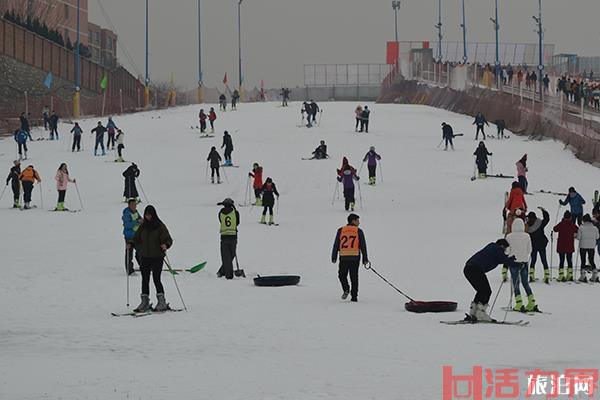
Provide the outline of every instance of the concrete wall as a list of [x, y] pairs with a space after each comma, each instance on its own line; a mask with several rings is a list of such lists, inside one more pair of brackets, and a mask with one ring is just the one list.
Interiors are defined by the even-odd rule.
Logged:
[[375, 101], [379, 97], [381, 90], [381, 85], [376, 85], [374, 86], [337, 86], [315, 87], [295, 88], [291, 89], [291, 101], [302, 101], [310, 99], [314, 99], [316, 101], [326, 101], [330, 100], [343, 101]]

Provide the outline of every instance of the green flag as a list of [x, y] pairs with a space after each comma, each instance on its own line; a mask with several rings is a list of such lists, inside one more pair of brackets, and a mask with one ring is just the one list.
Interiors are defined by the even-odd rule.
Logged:
[[106, 90], [108, 83], [108, 79], [106, 74], [105, 74], [100, 83], [100, 86], [102, 90]]

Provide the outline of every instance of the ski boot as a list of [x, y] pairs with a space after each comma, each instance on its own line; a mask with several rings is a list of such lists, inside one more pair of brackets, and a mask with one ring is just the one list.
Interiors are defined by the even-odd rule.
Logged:
[[269, 218], [268, 225], [273, 225], [274, 223], [274, 217], [273, 215], [269, 215]]
[[149, 296], [146, 294], [141, 294], [141, 302], [139, 306], [132, 311], [137, 312], [146, 312], [151, 310], [152, 306], [150, 302], [149, 301]]
[[55, 207], [54, 211], [65, 211], [64, 204], [65, 203], [59, 202], [58, 201], [56, 208]]
[[102, 156], [105, 156], [106, 154], [106, 153], [104, 150], [102, 153]]
[[24, 160], [27, 160], [28, 158], [27, 151], [25, 151], [24, 154]]
[[525, 309], [526, 309], [527, 312], [540, 312], [537, 305], [536, 304], [535, 299], [533, 294], [529, 294], [531, 295], [528, 295], [528, 303]]
[[350, 203], [350, 211], [351, 211], [353, 212], [355, 207], [355, 203], [351, 202], [353, 203]]
[[30, 203], [29, 202], [25, 202], [23, 209], [27, 209], [26, 210], [31, 208], [30, 205]]
[[215, 182], [214, 177], [211, 177], [211, 184], [214, 184]]
[[264, 215], [262, 215], [260, 221], [261, 224], [266, 224], [266, 216]]
[[535, 277], [535, 270], [534, 268], [530, 268], [529, 273], [529, 283], [535, 282], [538, 280]]
[[470, 308], [469, 315], [471, 318], [471, 319], [475, 320], [476, 318], [477, 307], [477, 303], [473, 302], [471, 302]]
[[600, 282], [600, 280], [598, 276], [598, 269], [593, 269], [592, 271], [592, 275], [590, 281], [591, 282], [597, 283]]
[[586, 283], [588, 282], [587, 275], [585, 269], [582, 268], [580, 272], [580, 276], [578, 280], [579, 282]]
[[545, 284], [549, 284], [550, 282], [550, 271], [547, 267], [545, 270], [544, 268], [544, 280], [543, 280]]
[[341, 297], [342, 300], [346, 300], [348, 297], [349, 293], [348, 291], [344, 291]]
[[564, 274], [564, 268], [559, 268], [559, 275], [557, 279], [557, 282], [566, 282], [566, 278]]
[[166, 302], [164, 294], [164, 293], [157, 293], [157, 297], [158, 303], [154, 308], [153, 311], [159, 311], [157, 312], [166, 311], [170, 309], [168, 302], [167, 304]]
[[513, 311], [524, 312], [526, 311], [525, 307], [523, 304], [521, 295], [516, 295], [515, 298], [516, 302], [514, 308], [513, 306]]
[[573, 268], [571, 267], [570, 266], [567, 270], [567, 275], [565, 281], [569, 282], [573, 282], [574, 280], [573, 272]]
[[262, 206], [262, 198], [258, 197], [257, 196], [255, 203], [256, 206]]
[[19, 200], [14, 200], [13, 207], [14, 208], [20, 208]]
[[486, 311], [488, 306], [488, 304], [477, 304], [476, 307], [476, 314], [475, 316], [477, 321], [489, 322], [493, 321], [493, 320]]

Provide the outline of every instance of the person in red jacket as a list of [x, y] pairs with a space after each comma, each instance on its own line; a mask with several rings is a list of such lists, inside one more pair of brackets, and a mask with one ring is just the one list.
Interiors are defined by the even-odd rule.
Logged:
[[[553, 231], [558, 233], [557, 247], [557, 251], [559, 255], [559, 276], [557, 280], [560, 282], [573, 281], [573, 261], [572, 256], [575, 250], [574, 240], [577, 235], [578, 229], [577, 225], [572, 220], [572, 216], [570, 211], [565, 211], [562, 221], [553, 228]], [[564, 267], [565, 259], [566, 259], [568, 267], [566, 276], [564, 273]]]
[[253, 168], [251, 172], [249, 172], [248, 176], [254, 178], [253, 187], [255, 195], [255, 200], [256, 198], [255, 205], [258, 206], [262, 206], [262, 197], [261, 197], [263, 185], [263, 169], [258, 163], [254, 163]]
[[513, 182], [511, 191], [507, 200], [503, 214], [506, 222], [505, 231], [506, 235], [511, 232], [512, 223], [515, 218], [519, 217], [524, 219], [527, 209], [527, 205], [524, 193], [521, 187], [518, 182]]
[[204, 133], [206, 129], [206, 122], [207, 116], [204, 111], [204, 109], [201, 109], [199, 113], [200, 127], [201, 133]]
[[214, 122], [217, 118], [216, 112], [215, 111], [213, 107], [210, 108], [210, 109], [208, 118], [211, 126], [211, 133], [214, 133]]

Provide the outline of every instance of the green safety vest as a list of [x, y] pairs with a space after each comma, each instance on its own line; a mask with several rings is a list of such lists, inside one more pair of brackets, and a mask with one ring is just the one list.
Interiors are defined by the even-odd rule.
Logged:
[[231, 213], [226, 214], [222, 213], [219, 214], [219, 218], [221, 223], [220, 227], [220, 231], [221, 235], [228, 236], [233, 236], [237, 235], [237, 218], [235, 209], [230, 212]]

